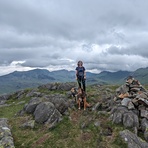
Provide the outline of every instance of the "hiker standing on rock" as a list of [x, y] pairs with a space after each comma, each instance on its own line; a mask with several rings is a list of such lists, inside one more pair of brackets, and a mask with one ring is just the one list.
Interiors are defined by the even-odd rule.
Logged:
[[85, 92], [86, 88], [85, 84], [86, 76], [85, 67], [83, 67], [83, 62], [82, 61], [78, 61], [76, 69], [76, 78], [80, 89], [82, 84], [83, 85], [83, 89]]

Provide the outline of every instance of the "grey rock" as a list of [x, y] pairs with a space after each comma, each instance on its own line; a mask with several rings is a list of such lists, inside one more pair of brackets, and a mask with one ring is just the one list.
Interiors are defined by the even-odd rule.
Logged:
[[143, 132], [147, 130], [148, 130], [148, 119], [144, 118], [141, 120], [141, 128]]
[[19, 127], [23, 128], [29, 128], [33, 129], [35, 125], [35, 120], [31, 120], [29, 121], [28, 121], [24, 123]]
[[97, 121], [94, 122], [94, 124], [96, 127], [100, 127], [101, 123], [98, 119]]
[[5, 118], [0, 118], [0, 147], [3, 148], [15, 148], [14, 145], [13, 137], [12, 136], [11, 131], [8, 125], [8, 120]]
[[43, 102], [39, 104], [36, 108], [34, 113], [35, 119], [36, 122], [41, 123], [45, 123], [47, 120], [49, 123], [49, 120], [53, 122], [53, 120], [55, 120], [60, 117], [61, 117], [61, 114], [58, 112], [53, 104], [54, 103], [48, 102]]
[[122, 123], [123, 114], [120, 112], [115, 112], [113, 115], [113, 119], [112, 117], [113, 123], [119, 124], [120, 123]]
[[123, 122], [123, 117], [124, 113], [128, 111], [128, 109], [127, 108], [123, 106], [118, 106], [120, 107], [113, 108], [111, 112], [112, 116], [112, 120], [114, 124], [115, 123], [118, 124]]
[[131, 110], [135, 109], [135, 107], [133, 103], [132, 102], [131, 100], [128, 104], [128, 106], [127, 106], [129, 110]]
[[46, 123], [45, 121], [45, 126], [49, 129], [51, 129], [55, 127], [56, 127], [57, 124], [61, 121], [62, 121], [62, 118], [58, 118], [60, 117], [56, 118], [52, 123], [49, 119]]
[[0, 100], [0, 105], [4, 105], [6, 102], [6, 100]]
[[50, 83], [43, 85], [39, 86], [40, 89], [44, 89], [53, 90], [57, 90], [57, 88], [59, 84], [57, 83]]
[[144, 137], [147, 142], [148, 142], [148, 128], [144, 133]]
[[68, 102], [64, 96], [59, 94], [56, 94], [52, 95], [46, 96], [45, 95], [44, 100], [50, 102], [54, 104], [56, 109], [62, 114], [67, 110], [69, 105], [68, 106]]
[[24, 104], [25, 102], [26, 101], [21, 101], [16, 104], [17, 105]]
[[62, 116], [58, 110], [56, 109], [54, 109], [53, 113], [51, 115], [48, 119], [45, 124], [48, 125], [46, 124], [51, 124], [52, 122], [52, 126], [61, 121], [62, 120]]
[[99, 102], [97, 103], [92, 107], [92, 111], [97, 111], [101, 109], [102, 105], [103, 104]]
[[129, 91], [129, 87], [125, 84], [123, 85], [122, 85], [118, 88], [116, 90], [117, 95], [121, 93], [123, 94]]
[[141, 110], [141, 117], [147, 118], [148, 120], [148, 111], [146, 110]]
[[60, 85], [56, 88], [59, 90], [62, 90], [67, 91], [71, 90], [71, 87], [72, 89], [75, 85], [71, 83], [63, 83], [59, 84]]
[[42, 93], [37, 91], [38, 90], [32, 90], [26, 94], [26, 97], [42, 97]]
[[132, 100], [128, 98], [124, 98], [121, 102], [121, 106], [122, 105], [127, 107], [129, 102]]
[[139, 121], [138, 116], [131, 111], [131, 113], [129, 110], [127, 113], [126, 111], [123, 115], [123, 125], [126, 127], [132, 128], [133, 127], [137, 127], [138, 129], [139, 125]]
[[7, 124], [8, 120], [7, 118], [0, 118], [0, 127], [8, 127], [8, 122]]
[[27, 113], [33, 113], [35, 110], [38, 104], [40, 104], [42, 102], [42, 98], [35, 97], [33, 98], [32, 98], [26, 107], [25, 110]]
[[144, 105], [144, 106], [148, 107], [148, 97], [147, 99], [141, 98], [139, 98], [138, 101], [139, 103]]
[[148, 142], [148, 119], [144, 118], [141, 120], [141, 129], [144, 133], [144, 137], [147, 142]]
[[128, 148], [148, 148], [148, 143], [144, 141], [135, 134], [129, 131], [129, 130], [125, 130], [121, 132], [120, 131], [120, 135], [123, 140], [128, 144]]
[[3, 148], [15, 148], [13, 140], [14, 139], [10, 136], [5, 136], [7, 137], [3, 137], [0, 141], [0, 147]]
[[2, 107], [7, 107], [11, 105], [12, 104], [2, 104], [4, 105], [0, 105], [0, 109]]

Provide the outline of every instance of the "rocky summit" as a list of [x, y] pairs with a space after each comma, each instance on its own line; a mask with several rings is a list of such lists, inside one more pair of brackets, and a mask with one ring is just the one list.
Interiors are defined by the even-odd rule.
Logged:
[[87, 86], [87, 100], [91, 106], [84, 111], [83, 108], [79, 110], [74, 97], [71, 92], [71, 88], [77, 87], [75, 83], [50, 83], [42, 85], [34, 89], [27, 89], [16, 92], [9, 95], [4, 95], [0, 96], [0, 129], [1, 133], [0, 140], [0, 147], [5, 148], [14, 148], [12, 147], [20, 148], [26, 147], [30, 148], [34, 147], [38, 148], [45, 147], [45, 148], [80, 147], [97, 148], [95, 147], [110, 148], [118, 147], [123, 148], [148, 148], [148, 92], [140, 83], [140, 82], [132, 77], [128, 77], [124, 84], [120, 86], [108, 85], [93, 85]]

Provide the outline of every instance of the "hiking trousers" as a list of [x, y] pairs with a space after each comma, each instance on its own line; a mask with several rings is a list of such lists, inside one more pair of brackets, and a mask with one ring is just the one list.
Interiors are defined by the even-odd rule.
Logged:
[[83, 90], [85, 91], [86, 90], [85, 81], [84, 77], [78, 77], [78, 79], [77, 79], [79, 87], [82, 88], [81, 86], [83, 86]]

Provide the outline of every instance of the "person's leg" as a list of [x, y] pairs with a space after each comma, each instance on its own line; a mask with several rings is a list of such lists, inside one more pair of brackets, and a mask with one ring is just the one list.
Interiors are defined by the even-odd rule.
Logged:
[[79, 77], [77, 81], [78, 83], [80, 89], [81, 87], [81, 79]]

